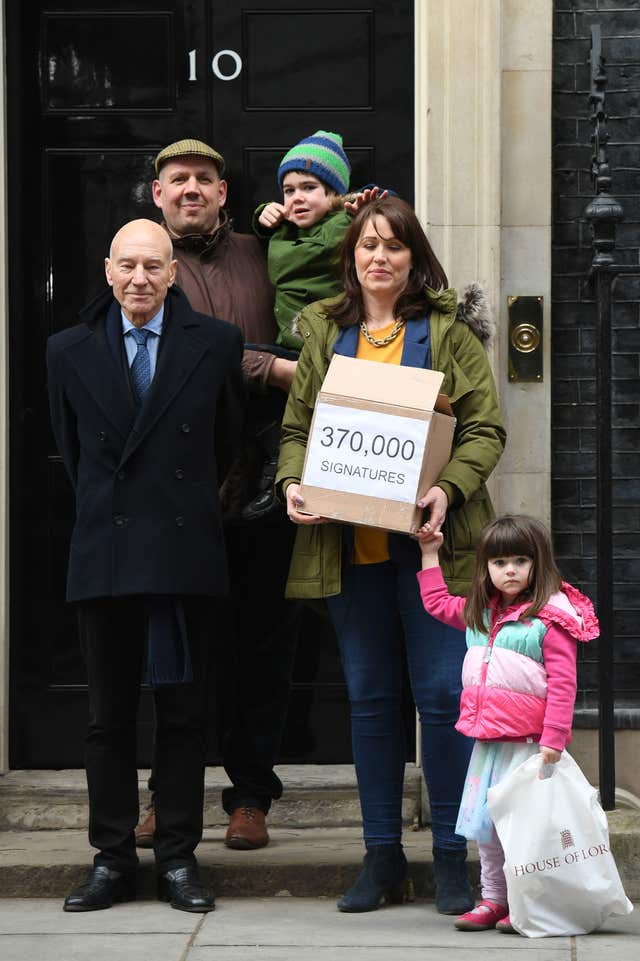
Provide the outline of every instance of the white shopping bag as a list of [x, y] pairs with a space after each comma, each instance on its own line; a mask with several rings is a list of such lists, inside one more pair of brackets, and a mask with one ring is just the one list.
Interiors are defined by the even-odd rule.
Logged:
[[634, 909], [624, 892], [615, 862], [610, 850], [607, 818], [597, 799], [597, 792], [585, 778], [577, 763], [564, 751], [558, 764], [546, 766], [551, 775], [540, 780], [541, 755], [533, 755], [501, 782], [488, 790], [488, 807], [504, 851], [510, 921], [518, 932], [529, 937], [562, 936], [584, 934], [599, 928], [611, 914], [626, 915]]

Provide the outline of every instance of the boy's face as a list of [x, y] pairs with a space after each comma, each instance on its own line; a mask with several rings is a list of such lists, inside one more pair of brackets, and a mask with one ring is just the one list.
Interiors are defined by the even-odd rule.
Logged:
[[300, 227], [309, 227], [320, 221], [332, 208], [332, 202], [335, 192], [331, 190], [314, 175], [303, 172], [290, 171], [283, 177], [283, 199], [286, 219]]

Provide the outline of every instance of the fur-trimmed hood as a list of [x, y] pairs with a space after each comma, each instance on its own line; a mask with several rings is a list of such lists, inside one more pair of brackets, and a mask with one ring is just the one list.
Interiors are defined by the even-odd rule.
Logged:
[[480, 284], [474, 282], [464, 289], [463, 298], [458, 304], [456, 317], [468, 325], [485, 345], [489, 343], [495, 334], [496, 328], [495, 320], [491, 314], [488, 301], [484, 290]]

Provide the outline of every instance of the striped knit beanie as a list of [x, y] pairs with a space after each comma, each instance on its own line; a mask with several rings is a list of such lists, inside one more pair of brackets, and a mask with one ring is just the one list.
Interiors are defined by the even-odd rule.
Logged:
[[348, 191], [351, 167], [342, 145], [342, 137], [335, 133], [319, 130], [311, 136], [303, 139], [285, 154], [278, 169], [278, 182], [281, 189], [284, 176], [288, 171], [308, 172], [314, 175], [329, 187], [339, 194], [344, 194]]

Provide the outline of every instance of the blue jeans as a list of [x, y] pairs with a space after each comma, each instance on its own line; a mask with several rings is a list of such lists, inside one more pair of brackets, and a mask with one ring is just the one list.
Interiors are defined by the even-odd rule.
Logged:
[[413, 567], [391, 561], [365, 565], [343, 564], [342, 594], [326, 599], [337, 635], [351, 706], [352, 743], [362, 811], [366, 847], [400, 842], [402, 793], [405, 759], [405, 737], [401, 708], [402, 669], [398, 617], [402, 620], [411, 687], [422, 728], [422, 762], [431, 805], [433, 842], [435, 847], [464, 850], [467, 842], [454, 830], [473, 741], [458, 733], [454, 727], [459, 714], [462, 663], [466, 648], [464, 634], [433, 619], [423, 608]]

